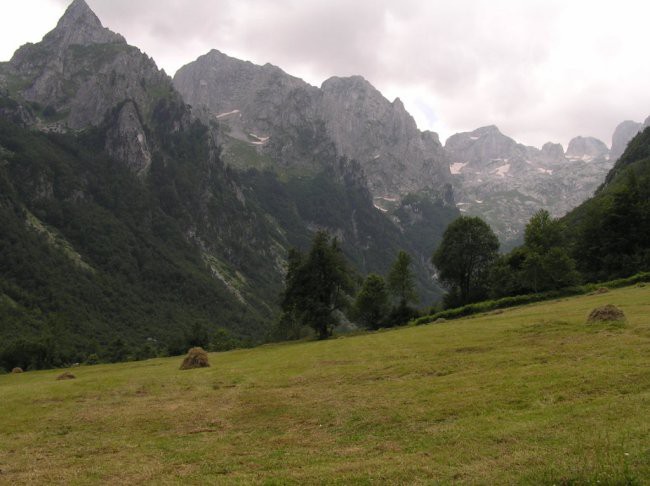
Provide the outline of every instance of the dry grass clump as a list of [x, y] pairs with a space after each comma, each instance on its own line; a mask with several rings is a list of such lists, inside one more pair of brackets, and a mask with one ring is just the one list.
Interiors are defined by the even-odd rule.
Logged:
[[609, 304], [604, 306], [593, 309], [589, 315], [587, 321], [589, 323], [625, 321], [626, 319], [625, 315], [621, 309], [611, 304]]
[[14, 367], [11, 371], [11, 373], [15, 374], [19, 373], [23, 373], [24, 372], [22, 368], [18, 367]]
[[56, 380], [67, 380], [76, 379], [76, 376], [71, 373], [67, 371], [57, 377]]
[[207, 353], [203, 348], [199, 347], [194, 347], [189, 350], [187, 355], [184, 359], [180, 367], [181, 370], [193, 369], [198, 368], [209, 367], [208, 357]]

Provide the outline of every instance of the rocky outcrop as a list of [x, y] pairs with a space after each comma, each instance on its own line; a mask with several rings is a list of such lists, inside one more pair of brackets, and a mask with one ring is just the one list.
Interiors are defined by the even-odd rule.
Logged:
[[548, 164], [559, 164], [565, 162], [565, 153], [564, 149], [562, 145], [558, 143], [547, 142], [542, 148], [539, 155], [541, 161]]
[[627, 120], [619, 124], [616, 128], [612, 137], [612, 143], [610, 156], [614, 162], [618, 160], [623, 153], [629, 142], [641, 131], [646, 127], [650, 126], [650, 116], [643, 123]]
[[113, 158], [125, 164], [134, 172], [138, 174], [145, 173], [150, 166], [152, 157], [148, 145], [146, 135], [137, 107], [132, 101], [127, 101], [121, 108], [118, 113], [115, 121], [107, 132], [106, 139], [106, 150]]
[[120, 35], [113, 32], [108, 29], [103, 27], [100, 21], [84, 0], [74, 0], [59, 21], [55, 29], [46, 35], [43, 40], [43, 44], [55, 47], [60, 51], [74, 45], [82, 45], [87, 46], [93, 44], [126, 43], [125, 39]]
[[15, 99], [23, 101], [34, 109], [37, 126], [49, 130], [77, 130], [92, 125], [99, 126], [114, 109], [126, 100], [132, 100], [148, 122], [157, 103], [162, 98], [181, 100], [174, 90], [170, 78], [158, 69], [154, 61], [134, 47], [128, 45], [122, 36], [105, 28], [83, 0], [75, 0], [66, 11], [55, 29], [49, 33], [38, 44], [28, 44], [20, 48], [9, 62], [0, 67], [0, 83], [3, 79], [10, 95]]
[[333, 77], [322, 84], [322, 115], [326, 125], [328, 134], [334, 142], [337, 152], [360, 163], [366, 173], [371, 191], [375, 197], [400, 197], [410, 193], [432, 190], [437, 191], [450, 181], [450, 173], [443, 148], [436, 133], [419, 131], [414, 120], [399, 99], [390, 102], [366, 80], [359, 76], [345, 78]]
[[581, 159], [579, 160], [590, 161], [599, 158], [609, 158], [609, 150], [603, 142], [593, 137], [587, 137], [579, 136], [574, 138], [570, 141], [565, 155], [567, 159], [572, 160]]

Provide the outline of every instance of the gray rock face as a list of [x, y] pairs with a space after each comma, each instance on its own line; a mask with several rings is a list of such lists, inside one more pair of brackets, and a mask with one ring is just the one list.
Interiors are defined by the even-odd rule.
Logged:
[[562, 145], [558, 143], [546, 142], [548, 143], [544, 144], [539, 155], [540, 159], [544, 162], [550, 164], [557, 164], [565, 162], [565, 153], [564, 149]]
[[451, 170], [454, 175], [458, 205], [463, 212], [481, 217], [488, 222], [503, 242], [508, 245], [517, 239], [532, 215], [540, 208], [545, 208], [555, 217], [561, 216], [585, 200], [602, 182], [611, 165], [606, 146], [595, 139], [575, 139], [572, 143], [573, 158], [569, 158], [564, 152], [560, 144], [546, 143], [541, 150], [534, 147], [527, 147], [504, 135], [494, 126], [477, 129], [472, 132], [456, 134], [448, 139], [445, 148], [451, 161]]
[[0, 69], [0, 78], [13, 79], [13, 97], [48, 107], [51, 114], [40, 117], [44, 124], [56, 125], [62, 129], [77, 129], [101, 123], [108, 112], [126, 99], [132, 99], [144, 113], [150, 110], [151, 92], [170, 94], [173, 90], [170, 78], [158, 69], [153, 60], [125, 42], [123, 37], [105, 28], [83, 0], [75, 0], [66, 11], [55, 29], [46, 35], [40, 43], [22, 46], [7, 64]]
[[645, 127], [650, 126], [650, 117], [648, 117], [644, 123], [635, 122], [630, 120], [624, 121], [617, 126], [612, 137], [612, 146], [610, 155], [613, 161], [618, 160], [625, 150], [628, 144], [636, 134], [643, 130]]
[[113, 158], [124, 163], [134, 172], [140, 174], [145, 173], [149, 167], [152, 159], [144, 129], [136, 105], [131, 101], [127, 101], [122, 107], [118, 113], [116, 123], [108, 130], [106, 138], [106, 150]]
[[126, 43], [125, 39], [120, 35], [113, 32], [103, 27], [100, 21], [84, 0], [75, 0], [68, 8], [59, 21], [56, 28], [44, 37], [43, 43], [55, 46], [61, 49], [67, 48], [72, 45], [83, 45], [117, 43]]
[[601, 157], [609, 157], [609, 150], [603, 142], [595, 138], [578, 136], [572, 139], [569, 143], [566, 153], [566, 157], [571, 160], [576, 159], [588, 161]]
[[[289, 75], [277, 67], [269, 64], [259, 66], [232, 58], [216, 50], [212, 50], [192, 63], [181, 68], [174, 77], [174, 84], [187, 102], [193, 106], [207, 108], [215, 119], [227, 124], [258, 132], [263, 135], [287, 118], [288, 105], [294, 97], [302, 96], [305, 100], [306, 110], [315, 104], [314, 100], [318, 95], [318, 90], [299, 79]], [[306, 113], [306, 118], [315, 118], [315, 113]], [[288, 120], [298, 123], [298, 119]]]
[[359, 76], [344, 78], [332, 77], [322, 84], [322, 115], [327, 127], [327, 133], [334, 142], [338, 153], [360, 162], [368, 178], [371, 192], [377, 197], [394, 197], [441, 187], [451, 179], [444, 151], [436, 133], [420, 132], [416, 124], [399, 99], [391, 103], [367, 81]]
[[0, 65], [0, 85], [7, 86], [8, 95], [32, 111], [31, 125], [46, 131], [78, 130], [111, 122], [117, 123], [110, 129], [106, 147], [109, 153], [137, 172], [146, 171], [151, 161], [151, 143], [146, 138], [144, 125], [151, 125], [155, 109], [161, 102], [171, 105], [183, 106], [183, 102], [168, 76], [157, 68], [153, 60], [134, 47], [127, 45], [123, 37], [105, 28], [83, 0], [75, 0], [66, 11], [54, 30], [47, 34], [40, 43], [23, 45], [14, 55], [10, 62]]
[[290, 167], [318, 165], [319, 160], [341, 157], [357, 161], [363, 170], [371, 193], [378, 200], [396, 200], [411, 192], [426, 191], [439, 194], [445, 193], [445, 185], [451, 181], [445, 154], [436, 134], [420, 131], [399, 100], [389, 101], [362, 77], [330, 78], [318, 89], [270, 65], [259, 66], [231, 58], [217, 51], [212, 51], [178, 70], [174, 78], [175, 85], [187, 102], [197, 109], [208, 109], [210, 117], [224, 127], [226, 136], [253, 146], [259, 151], [272, 157], [277, 165]]
[[461, 133], [453, 135], [448, 139], [445, 145], [445, 149], [449, 157], [452, 164], [457, 163], [463, 163], [467, 164], [471, 167], [480, 168], [485, 167], [486, 162], [508, 160], [514, 157], [519, 158], [525, 157], [526, 153], [526, 147], [503, 135], [495, 125], [475, 129], [472, 133]]

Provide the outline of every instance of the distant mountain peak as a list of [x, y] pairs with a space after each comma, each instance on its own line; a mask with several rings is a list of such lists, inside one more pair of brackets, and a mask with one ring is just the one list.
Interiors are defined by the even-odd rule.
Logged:
[[347, 90], [349, 89], [364, 90], [377, 91], [371, 83], [362, 76], [357, 75], [343, 77], [335, 76], [329, 78], [323, 82], [321, 89], [325, 90], [332, 89], [343, 89]]
[[481, 127], [475, 130], [471, 133], [478, 134], [502, 134], [498, 127], [495, 125], [490, 125], [482, 127]]
[[576, 159], [589, 160], [600, 157], [608, 157], [610, 152], [608, 147], [601, 140], [591, 137], [577, 136], [570, 141], [566, 152], [566, 157], [569, 159]]
[[44, 41], [64, 47], [72, 45], [85, 45], [111, 43], [126, 43], [125, 39], [120, 35], [115, 33], [104, 27], [97, 16], [84, 0], [74, 0], [69, 6], [59, 21], [55, 29], [45, 36]]
[[76, 21], [80, 19], [85, 19], [97, 24], [101, 27], [101, 23], [97, 17], [92, 10], [84, 0], [74, 0], [68, 7], [65, 12], [59, 23], [66, 20], [71, 20]]

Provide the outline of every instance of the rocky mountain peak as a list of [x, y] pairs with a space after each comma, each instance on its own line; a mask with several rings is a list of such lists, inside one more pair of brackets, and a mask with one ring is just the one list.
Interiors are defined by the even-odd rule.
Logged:
[[499, 129], [494, 125], [484, 126], [471, 132], [465, 132], [452, 135], [447, 141], [445, 145], [445, 149], [450, 156], [453, 162], [480, 166], [484, 165], [486, 161], [494, 160], [509, 159], [516, 157], [522, 157], [521, 153], [525, 153], [525, 147], [518, 144], [512, 139], [501, 133]]
[[540, 157], [543, 162], [550, 163], [560, 163], [565, 161], [565, 153], [564, 149], [562, 145], [558, 143], [546, 142], [542, 147], [540, 153]]
[[477, 129], [472, 132], [473, 135], [486, 136], [490, 135], [493, 136], [504, 136], [496, 125], [490, 125], [482, 127], [481, 127]]
[[114, 43], [126, 43], [125, 39], [120, 35], [115, 33], [104, 27], [99, 19], [84, 0], [74, 0], [67, 9], [54, 30], [47, 34], [43, 40], [49, 44], [57, 44], [60, 48], [65, 48], [71, 45], [84, 45]]
[[609, 150], [605, 144], [600, 140], [593, 137], [587, 137], [579, 136], [572, 139], [569, 143], [566, 153], [566, 157], [569, 159], [581, 159], [586, 161], [598, 158], [609, 156]]
[[321, 89], [325, 91], [344, 90], [367, 91], [377, 91], [363, 76], [357, 75], [352, 75], [354, 76], [342, 77], [334, 76], [326, 80], [322, 84]]
[[617, 160], [623, 153], [630, 140], [643, 128], [643, 124], [630, 120], [626, 120], [619, 124], [616, 128], [613, 134], [612, 139], [611, 151], [610, 155], [613, 160]]

